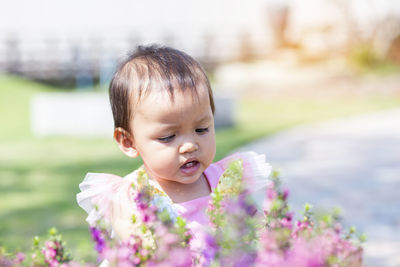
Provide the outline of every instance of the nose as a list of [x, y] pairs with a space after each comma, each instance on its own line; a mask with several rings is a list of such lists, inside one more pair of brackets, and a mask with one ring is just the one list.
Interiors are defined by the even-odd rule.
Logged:
[[197, 150], [198, 150], [198, 145], [196, 143], [192, 142], [184, 142], [179, 148], [179, 153], [183, 154], [186, 153], [191, 153]]

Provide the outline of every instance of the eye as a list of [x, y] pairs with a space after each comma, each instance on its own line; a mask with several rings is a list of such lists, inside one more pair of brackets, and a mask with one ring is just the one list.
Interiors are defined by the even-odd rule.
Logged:
[[205, 133], [209, 131], [209, 128], [199, 128], [195, 130], [196, 132], [200, 134]]
[[167, 143], [173, 140], [175, 136], [176, 135], [169, 135], [171, 136], [161, 137], [163, 138], [158, 138], [159, 141], [165, 143]]

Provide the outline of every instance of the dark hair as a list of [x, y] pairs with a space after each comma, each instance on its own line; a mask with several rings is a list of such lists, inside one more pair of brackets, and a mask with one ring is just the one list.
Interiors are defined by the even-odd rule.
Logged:
[[[174, 97], [174, 91], [178, 89], [179, 91], [192, 90], [197, 97], [197, 86], [206, 86], [208, 91], [211, 107], [213, 114], [215, 108], [210, 84], [205, 72], [199, 63], [189, 55], [181, 51], [169, 47], [154, 45], [149, 46], [140, 46], [121, 63], [114, 75], [109, 88], [109, 95], [114, 121], [114, 128], [120, 127], [131, 133], [129, 122], [133, 115], [133, 106], [138, 103], [143, 93], [147, 94], [153, 89], [157, 87], [168, 91], [172, 101]], [[136, 103], [132, 102], [134, 99]]]

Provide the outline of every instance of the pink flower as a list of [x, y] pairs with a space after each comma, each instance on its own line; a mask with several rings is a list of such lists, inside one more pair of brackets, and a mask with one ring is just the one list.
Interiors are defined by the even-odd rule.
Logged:
[[56, 255], [56, 250], [52, 248], [46, 248], [48, 249], [43, 249], [42, 252], [44, 256], [47, 261], [51, 261]]
[[25, 254], [20, 252], [18, 253], [17, 254], [15, 260], [16, 264], [21, 264], [25, 259]]
[[277, 198], [278, 195], [275, 189], [274, 188], [273, 184], [272, 184], [268, 186], [266, 193], [267, 193], [267, 197], [269, 200], [273, 200]]
[[281, 226], [286, 228], [288, 229], [292, 229], [292, 223], [290, 219], [286, 218], [282, 218], [280, 221]]
[[59, 262], [55, 259], [49, 262], [49, 267], [59, 267]]

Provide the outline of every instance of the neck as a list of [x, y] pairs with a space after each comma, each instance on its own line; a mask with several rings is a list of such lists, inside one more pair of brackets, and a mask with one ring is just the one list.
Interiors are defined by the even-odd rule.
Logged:
[[209, 195], [211, 192], [211, 190], [207, 180], [203, 173], [194, 183], [188, 184], [184, 184], [173, 181], [169, 181], [152, 179], [157, 182], [163, 190], [171, 199], [175, 203], [179, 203], [188, 201], [205, 196]]

